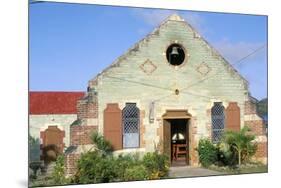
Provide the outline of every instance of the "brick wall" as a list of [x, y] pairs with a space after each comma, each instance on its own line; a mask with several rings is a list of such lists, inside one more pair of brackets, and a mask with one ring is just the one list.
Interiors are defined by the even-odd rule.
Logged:
[[256, 106], [255, 103], [249, 100], [250, 101], [246, 101], [245, 104], [245, 113], [244, 111], [245, 115], [253, 114], [256, 114], [257, 112]]
[[[93, 144], [90, 137], [91, 137], [91, 133], [95, 131], [98, 131], [98, 120], [97, 122], [98, 114], [98, 105], [97, 94], [94, 89], [95, 88], [90, 88], [90, 82], [87, 94], [83, 99], [78, 100], [77, 105], [77, 119], [78, 119], [80, 123], [75, 124], [70, 127], [70, 145], [73, 146], [77, 146], [79, 149], [79, 146], [84, 145], [89, 145]], [[76, 163], [79, 158], [81, 154], [79, 152], [77, 153], [70, 153], [66, 155], [66, 163], [67, 175], [73, 175], [75, 172], [77, 168], [76, 167]], [[92, 82], [93, 86], [98, 83], [96, 82]]]
[[265, 129], [265, 125], [263, 120], [252, 120], [250, 121], [245, 121], [245, 125], [249, 127], [251, 130], [251, 132], [258, 136], [259, 135], [264, 135], [266, 134]]
[[94, 101], [90, 101], [86, 99], [79, 100], [77, 103], [77, 113], [78, 119], [95, 118], [99, 117], [98, 116], [98, 105], [96, 101], [98, 99], [96, 98], [95, 97]]
[[245, 120], [244, 124], [250, 128], [251, 129], [251, 133], [255, 135], [257, 138], [256, 137], [257, 145], [257, 150], [254, 156], [254, 160], [259, 161], [265, 163], [267, 163], [267, 155], [268, 149], [267, 134], [265, 128], [265, 124], [261, 117], [258, 116], [256, 108], [256, 104], [252, 101], [250, 100], [245, 102]]
[[70, 176], [75, 175], [77, 168], [77, 162], [80, 156], [80, 154], [70, 153], [72, 154], [69, 154], [65, 155], [65, 160], [66, 172], [65, 170], [66, 176]]
[[255, 157], [260, 158], [268, 157], [267, 156], [267, 142], [260, 142], [262, 143], [258, 143], [257, 151], [256, 152]]
[[73, 126], [71, 127], [70, 136], [70, 142], [72, 146], [84, 145], [91, 144], [92, 144], [90, 137], [92, 132], [98, 130], [98, 127], [96, 126]]

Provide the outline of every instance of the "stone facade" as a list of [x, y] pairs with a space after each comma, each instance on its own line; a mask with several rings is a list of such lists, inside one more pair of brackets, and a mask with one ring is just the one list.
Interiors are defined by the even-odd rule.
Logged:
[[[29, 118], [29, 133], [32, 137], [36, 139], [40, 139], [40, 143], [42, 144], [42, 141], [40, 137], [40, 133], [46, 130], [50, 126], [57, 126], [60, 130], [65, 131], [65, 136], [63, 140], [65, 147], [71, 146], [70, 141], [70, 125], [77, 119], [77, 115], [75, 114], [51, 114], [53, 115], [47, 114], [49, 115], [30, 115]], [[40, 156], [39, 149], [37, 154], [34, 153], [37, 157], [34, 158], [40, 159]]]
[[[140, 147], [131, 149], [122, 149], [114, 152], [116, 153], [129, 152], [138, 152], [142, 153], [154, 151], [157, 148], [163, 149], [162, 143], [165, 139], [163, 135], [163, 116], [167, 110], [187, 110], [191, 115], [189, 126], [189, 137], [190, 165], [194, 166], [198, 165], [198, 155], [196, 149], [199, 139], [205, 137], [212, 137], [211, 122], [211, 112], [214, 102], [221, 102], [225, 109], [231, 104], [235, 104], [239, 108], [240, 116], [239, 128], [247, 124], [260, 135], [264, 138], [263, 125], [260, 118], [252, 119], [249, 117], [257, 114], [248, 103], [250, 99], [247, 81], [216, 51], [187, 23], [183, 19], [176, 15], [172, 15], [150, 34], [131, 48], [123, 55], [118, 58], [113, 64], [95, 77], [89, 81], [88, 90], [86, 97], [78, 102], [78, 119], [80, 128], [74, 126], [71, 130], [71, 137], [73, 145], [78, 145], [89, 144], [89, 142], [82, 139], [80, 143], [76, 136], [79, 131], [79, 135], [88, 134], [90, 127], [94, 130], [104, 133], [104, 112], [108, 104], [117, 104], [120, 109], [124, 109], [126, 103], [135, 103], [140, 112]], [[180, 44], [184, 49], [186, 57], [183, 63], [178, 66], [171, 65], [167, 59], [166, 48], [172, 44]], [[263, 145], [259, 145], [259, 151], [257, 155], [264, 156], [264, 151], [265, 146], [263, 141]], [[68, 163], [73, 164], [71, 156]], [[73, 153], [77, 153], [76, 149]]]

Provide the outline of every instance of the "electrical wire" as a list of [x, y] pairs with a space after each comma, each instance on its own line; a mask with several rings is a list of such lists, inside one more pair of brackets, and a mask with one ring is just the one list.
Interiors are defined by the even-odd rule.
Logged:
[[[181, 89], [180, 90], [181, 93], [185, 93], [186, 92], [181, 92], [192, 87], [206, 80], [211, 78], [211, 77], [215, 76], [221, 72], [221, 70], [218, 70], [216, 73], [208, 77], [204, 77], [204, 78], [189, 85], [188, 86]], [[265, 47], [266, 47], [266, 44], [265, 44], [260, 47], [256, 49], [250, 53], [245, 56], [244, 56], [235, 62], [236, 63], [230, 64], [233, 66], [242, 62], [246, 59], [259, 51]], [[165, 96], [155, 100], [153, 101], [158, 101], [163, 99], [164, 98], [171, 96], [171, 94], [166, 96]], [[211, 98], [210, 96], [198, 95], [196, 96], [199, 96]], [[193, 95], [195, 95], [194, 93]]]

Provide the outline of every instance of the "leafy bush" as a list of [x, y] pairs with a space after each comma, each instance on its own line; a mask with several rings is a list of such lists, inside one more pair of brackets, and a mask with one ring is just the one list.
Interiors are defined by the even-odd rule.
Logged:
[[52, 174], [52, 178], [54, 182], [54, 184], [64, 184], [68, 183], [66, 178], [65, 177], [65, 159], [63, 155], [59, 155], [56, 160], [54, 170]]
[[169, 167], [168, 158], [166, 155], [157, 153], [158, 152], [154, 152], [152, 153], [146, 153], [143, 158], [142, 162], [144, 166], [145, 166], [147, 170], [149, 175], [149, 179], [158, 179], [167, 175], [168, 173]]
[[157, 153], [148, 153], [142, 158], [144, 159], [139, 159], [138, 155], [119, 155], [117, 158], [112, 155], [104, 155], [101, 151], [96, 150], [82, 154], [82, 155], [78, 161], [78, 170], [73, 182], [80, 183], [99, 183], [103, 182], [124, 181], [142, 180], [149, 179], [158, 179], [167, 175], [169, 166], [168, 165], [168, 157]]
[[231, 131], [227, 131], [224, 135], [222, 141], [224, 143], [229, 146], [229, 150], [233, 152], [234, 154], [233, 156], [237, 155], [236, 156], [238, 161], [237, 162], [239, 166], [243, 163], [248, 162], [250, 159], [255, 153], [257, 149], [257, 144], [253, 141], [255, 140], [255, 136], [251, 134], [249, 134], [250, 129], [246, 126], [244, 126], [241, 130], [237, 132]]
[[100, 152], [96, 151], [93, 151], [82, 154], [81, 158], [78, 161], [78, 171], [76, 175], [76, 182], [79, 183], [96, 183], [107, 182], [111, 182], [117, 178], [118, 176], [117, 172], [115, 169], [115, 159], [111, 156], [105, 156]]
[[82, 154], [77, 164], [78, 169], [73, 181], [77, 183], [99, 183], [103, 182], [124, 181], [140, 180], [151, 179], [158, 179], [167, 175], [169, 166], [168, 159], [167, 155], [158, 154], [157, 152], [151, 153], [147, 153], [141, 160], [138, 154], [120, 155], [117, 157], [112, 156], [112, 147], [110, 143], [103, 136], [96, 132], [91, 135], [92, 142], [97, 146], [97, 150], [89, 152]]
[[126, 169], [140, 164], [142, 162], [136, 157], [132, 155], [128, 154], [129, 155], [119, 155], [115, 160], [115, 168], [117, 175], [118, 173], [117, 181], [123, 181], [125, 178], [125, 173]]
[[148, 173], [144, 165], [138, 164], [140, 165], [135, 166], [131, 166], [131, 167], [125, 169], [124, 178], [125, 181], [131, 181], [142, 180], [146, 180], [148, 177]]
[[97, 132], [93, 132], [91, 136], [92, 143], [93, 142], [96, 146], [97, 148], [105, 154], [109, 154], [112, 153], [113, 149], [111, 143], [107, 140], [99, 133]]
[[218, 165], [221, 166], [229, 166], [231, 167], [236, 165], [237, 163], [238, 156], [237, 155], [230, 146], [230, 145], [224, 142], [219, 142], [217, 146], [218, 146]]
[[197, 150], [199, 155], [199, 160], [203, 167], [208, 167], [213, 164], [215, 164], [218, 160], [218, 151], [215, 145], [213, 145], [211, 141], [208, 139], [200, 139], [199, 142]]

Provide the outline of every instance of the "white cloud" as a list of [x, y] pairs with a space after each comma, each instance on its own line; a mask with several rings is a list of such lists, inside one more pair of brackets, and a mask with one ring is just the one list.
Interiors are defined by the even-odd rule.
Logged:
[[136, 16], [141, 19], [147, 24], [151, 26], [156, 27], [158, 25], [170, 15], [176, 12], [176, 11], [169, 10], [151, 9], [134, 9], [132, 13]]
[[166, 18], [172, 14], [176, 13], [178, 14], [186, 21], [192, 26], [201, 34], [206, 33], [207, 30], [204, 26], [205, 21], [202, 16], [201, 16], [197, 13], [193, 12], [181, 11], [171, 10], [151, 9], [134, 9], [132, 12], [133, 15], [142, 20], [147, 24], [150, 26], [155, 27], [156, 27], [162, 23]]

